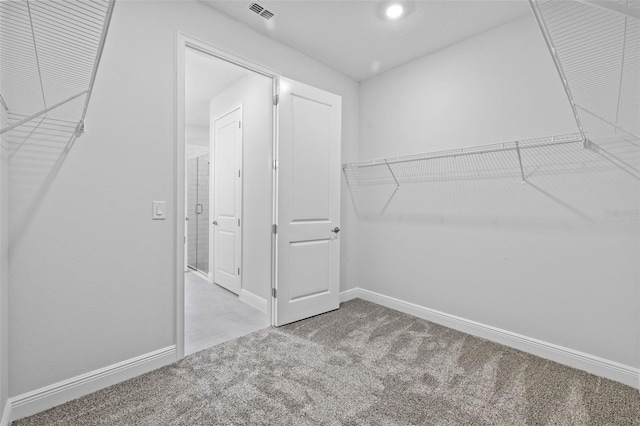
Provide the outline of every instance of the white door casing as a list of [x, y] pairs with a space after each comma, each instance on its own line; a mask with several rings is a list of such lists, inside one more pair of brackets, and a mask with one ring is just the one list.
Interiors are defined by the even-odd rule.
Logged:
[[[176, 360], [184, 359], [185, 313], [185, 293], [184, 272], [185, 250], [184, 240], [185, 232], [185, 221], [182, 213], [185, 209], [186, 174], [185, 169], [186, 164], [185, 153], [186, 140], [185, 135], [185, 55], [187, 49], [193, 49], [242, 67], [258, 74], [266, 76], [272, 80], [273, 98], [279, 93], [280, 72], [248, 59], [229, 52], [177, 30], [176, 35], [175, 67], [176, 115], [175, 141], [176, 147], [175, 177], [176, 183], [174, 189], [176, 200], [176, 209], [173, 216], [175, 253], [174, 275], [175, 287], [175, 316]], [[272, 136], [273, 156], [267, 159], [267, 163], [272, 173], [271, 179], [273, 184], [272, 193], [274, 202], [276, 200], [277, 182], [276, 170], [271, 169], [272, 160], [276, 160], [277, 130], [277, 121], [278, 109], [274, 104], [273, 111], [273, 121]], [[271, 272], [263, 284], [269, 288], [275, 287], [276, 263], [276, 236], [272, 233], [272, 265]], [[267, 303], [268, 316], [273, 319], [273, 303]], [[273, 223], [277, 223], [276, 205], [271, 205], [273, 212]], [[210, 258], [210, 271], [214, 270], [214, 260]], [[213, 199], [210, 200], [211, 212], [213, 215]], [[265, 231], [270, 232], [271, 228]]]
[[340, 249], [339, 235], [341, 158], [341, 97], [337, 95], [291, 80], [282, 78], [279, 109], [278, 174], [278, 202], [277, 271], [275, 307], [275, 325], [282, 325], [339, 308], [339, 271]]
[[213, 168], [214, 208], [213, 222], [214, 230], [214, 271], [213, 276], [214, 282], [234, 293], [239, 294], [241, 289], [241, 281], [242, 225], [241, 221], [242, 199], [242, 109], [240, 105], [233, 110], [226, 114], [213, 120], [212, 137], [214, 151]]

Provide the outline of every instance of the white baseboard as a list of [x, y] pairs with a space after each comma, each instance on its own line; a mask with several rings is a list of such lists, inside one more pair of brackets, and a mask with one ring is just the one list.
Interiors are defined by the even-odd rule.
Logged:
[[6, 402], [0, 421], [0, 426], [9, 426], [11, 421], [11, 401], [9, 398]]
[[240, 300], [246, 303], [264, 313], [267, 314], [267, 300], [260, 297], [242, 288], [239, 295], [239, 300]]
[[[115, 364], [50, 385], [9, 399], [10, 421], [32, 415], [112, 385], [151, 371], [176, 361], [176, 346], [173, 345]], [[1, 426], [6, 426], [3, 422]]]
[[640, 369], [540, 340], [442, 312], [360, 288], [356, 288], [341, 293], [341, 301], [359, 298], [457, 330], [469, 334], [502, 344], [547, 359], [606, 378], [617, 381], [640, 390]]
[[341, 292], [340, 295], [340, 303], [342, 303], [359, 297], [359, 293], [360, 289], [358, 288], [354, 288]]

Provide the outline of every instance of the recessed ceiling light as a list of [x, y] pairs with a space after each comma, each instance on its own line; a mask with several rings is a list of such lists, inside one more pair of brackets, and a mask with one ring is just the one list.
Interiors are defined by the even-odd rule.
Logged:
[[404, 9], [402, 5], [398, 4], [393, 4], [389, 6], [388, 6], [386, 10], [386, 16], [390, 19], [397, 19], [403, 15], [404, 11]]

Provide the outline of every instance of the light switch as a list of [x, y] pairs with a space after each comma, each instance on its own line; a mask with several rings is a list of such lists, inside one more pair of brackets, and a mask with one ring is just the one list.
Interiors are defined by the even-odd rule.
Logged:
[[155, 220], [165, 220], [166, 218], [166, 201], [153, 201], [152, 204], [152, 219]]

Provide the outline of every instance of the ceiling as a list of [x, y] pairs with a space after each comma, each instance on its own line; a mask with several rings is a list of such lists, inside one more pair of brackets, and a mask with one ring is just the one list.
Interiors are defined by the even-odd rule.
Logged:
[[255, 0], [262, 6], [276, 15], [268, 21], [249, 9], [253, 1], [239, 0], [201, 0], [209, 6], [263, 34], [302, 52], [359, 81], [443, 48], [506, 22], [530, 13], [528, 2], [524, 0], [449, 0], [395, 1], [405, 5], [406, 15], [395, 21], [384, 19], [384, 9], [391, 2], [348, 0], [339, 1], [295, 0]]
[[209, 103], [211, 99], [241, 79], [250, 74], [248, 70], [214, 57], [202, 53], [192, 49], [187, 49], [185, 56], [185, 122], [190, 125], [209, 126]]

